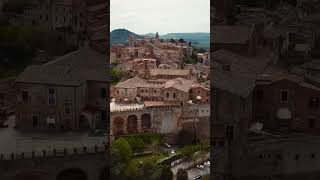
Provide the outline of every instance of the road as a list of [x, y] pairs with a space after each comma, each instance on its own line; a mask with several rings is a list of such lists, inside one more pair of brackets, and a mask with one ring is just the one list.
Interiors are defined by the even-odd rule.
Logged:
[[205, 169], [203, 170], [197, 168], [193, 168], [189, 170], [188, 171], [188, 177], [190, 180], [194, 180], [196, 176], [201, 175], [201, 176], [204, 175], [210, 174], [210, 167], [205, 166]]
[[[187, 169], [192, 167], [197, 164], [204, 162], [206, 160], [210, 159], [210, 153], [207, 153], [204, 158], [200, 158], [195, 161], [195, 164], [193, 161], [189, 162], [186, 162], [186, 161], [179, 164], [171, 168], [172, 172], [173, 172], [174, 176], [176, 176], [178, 169], [182, 168], [183, 169]], [[195, 177], [196, 176], [201, 174], [197, 174], [196, 175], [197, 171], [193, 171], [190, 173], [190, 177], [193, 176]], [[188, 175], [189, 177], [189, 173], [188, 171]], [[209, 172], [210, 174], [210, 169]], [[199, 171], [198, 173], [200, 173]]]
[[78, 132], [49, 133], [29, 132], [21, 132], [14, 129], [14, 117], [9, 117], [7, 124], [10, 126], [7, 128], [0, 128], [0, 153], [5, 154], [16, 153], [37, 151], [58, 149], [80, 147], [85, 146], [90, 147], [96, 145], [101, 145], [106, 142], [107, 138], [105, 137], [89, 137], [87, 132], [78, 133]]

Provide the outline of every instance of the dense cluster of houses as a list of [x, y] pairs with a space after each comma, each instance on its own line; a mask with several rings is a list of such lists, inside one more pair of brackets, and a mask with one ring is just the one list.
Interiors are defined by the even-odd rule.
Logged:
[[[146, 37], [143, 39], [137, 39], [131, 35], [128, 37], [129, 45], [116, 45], [111, 48], [111, 52], [117, 61], [117, 68], [125, 74], [122, 81], [111, 87], [111, 98], [113, 99], [111, 107], [111, 134], [115, 136], [125, 134], [150, 131], [164, 133], [175, 133], [183, 126], [181, 122], [183, 119], [188, 120], [195, 118], [205, 118], [208, 123], [209, 121], [210, 89], [208, 84], [209, 76], [209, 65], [208, 67], [209, 58], [208, 53], [198, 54], [199, 64], [184, 64], [185, 58], [189, 57], [194, 53], [192, 47], [189, 43], [183, 42], [167, 42], [159, 38], [158, 34], [154, 37]], [[149, 117], [147, 129], [132, 131], [132, 127], [139, 127], [140, 122], [146, 121], [145, 117]], [[172, 110], [170, 117], [160, 114]], [[199, 107], [199, 113], [193, 114], [195, 106]], [[126, 112], [130, 111], [127, 116], [124, 112], [121, 116], [119, 111]], [[138, 117], [140, 112], [144, 112], [140, 120]], [[202, 113], [206, 112], [206, 115], [199, 115]], [[206, 135], [209, 136], [209, 130]]]

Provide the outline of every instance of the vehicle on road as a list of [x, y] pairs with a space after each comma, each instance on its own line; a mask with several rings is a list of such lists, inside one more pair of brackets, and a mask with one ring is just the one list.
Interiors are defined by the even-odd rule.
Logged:
[[168, 148], [171, 148], [171, 145], [167, 144], [169, 143], [164, 143], [164, 146]]
[[208, 161], [204, 163], [205, 166], [210, 167], [210, 161]]
[[199, 169], [204, 170], [205, 169], [203, 165], [197, 165], [196, 167]]

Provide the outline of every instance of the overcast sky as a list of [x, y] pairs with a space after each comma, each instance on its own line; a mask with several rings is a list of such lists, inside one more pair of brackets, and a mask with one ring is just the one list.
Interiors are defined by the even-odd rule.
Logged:
[[210, 32], [210, 0], [111, 0], [110, 14], [111, 30], [123, 28], [129, 30], [138, 34], [153, 33], [157, 32], [161, 35], [168, 33], [183, 32]]

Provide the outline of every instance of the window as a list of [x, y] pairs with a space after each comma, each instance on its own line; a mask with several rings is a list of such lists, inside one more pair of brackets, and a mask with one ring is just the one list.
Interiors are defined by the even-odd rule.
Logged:
[[312, 160], [313, 159], [315, 158], [315, 154], [313, 152], [311, 155]]
[[65, 112], [66, 114], [70, 114], [70, 109], [71, 103], [65, 103]]
[[176, 96], [175, 92], [174, 94], [173, 92], [173, 98], [177, 97]]
[[315, 128], [315, 117], [310, 117], [308, 118], [309, 122], [309, 128]]
[[169, 93], [167, 93], [167, 98], [169, 98]]
[[288, 102], [288, 90], [281, 90], [280, 93], [280, 101], [283, 102]]
[[200, 94], [200, 91], [198, 89], [198, 94]]
[[262, 89], [258, 89], [257, 92], [256, 97], [257, 95], [257, 99], [259, 102], [263, 101], [263, 98], [264, 94]]
[[26, 91], [22, 91], [22, 99], [24, 103], [27, 103], [29, 98], [28, 92]]
[[295, 156], [295, 160], [299, 160], [300, 158], [299, 154], [296, 154]]
[[141, 90], [142, 94], [144, 91], [142, 88]]
[[232, 125], [227, 125], [226, 128], [226, 137], [230, 140], [232, 141], [234, 138], [234, 126]]
[[319, 98], [315, 97], [311, 97], [309, 101], [309, 108], [312, 109], [318, 109], [319, 107]]
[[101, 94], [101, 98], [106, 98], [107, 97], [106, 88], [105, 89], [104, 87], [100, 89]]
[[32, 119], [33, 127], [37, 127], [38, 126], [39, 120], [38, 116], [34, 115], [33, 114]]
[[49, 88], [48, 91], [48, 101], [49, 105], [55, 105], [56, 103], [56, 93], [54, 88]]
[[154, 90], [154, 94], [155, 93], [158, 91]]

